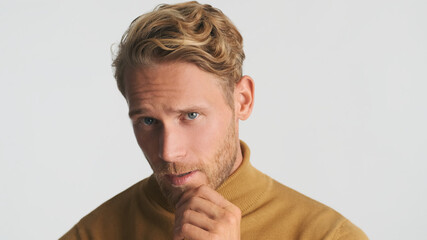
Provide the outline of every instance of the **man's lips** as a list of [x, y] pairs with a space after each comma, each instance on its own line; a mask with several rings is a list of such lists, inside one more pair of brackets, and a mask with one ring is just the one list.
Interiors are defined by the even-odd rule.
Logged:
[[167, 179], [169, 180], [172, 185], [179, 186], [183, 185], [190, 181], [191, 178], [196, 174], [197, 170], [193, 171], [187, 172], [180, 174], [166, 174]]

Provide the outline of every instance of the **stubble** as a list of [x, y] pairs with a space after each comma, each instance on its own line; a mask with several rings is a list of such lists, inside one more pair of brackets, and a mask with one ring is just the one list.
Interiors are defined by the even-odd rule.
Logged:
[[[160, 190], [171, 206], [175, 206], [184, 192], [190, 188], [189, 186], [172, 186], [165, 176], [167, 174], [175, 174], [193, 171], [194, 170], [200, 171], [206, 175], [208, 181], [207, 185], [213, 189], [217, 189], [230, 175], [236, 160], [238, 143], [236, 141], [234, 116], [230, 122], [226, 135], [221, 142], [223, 143], [216, 151], [212, 158], [204, 161], [200, 164], [191, 166], [180, 163], [173, 163], [163, 162], [161, 166], [153, 172], [160, 187]], [[192, 187], [198, 187], [196, 186], [190, 186]]]

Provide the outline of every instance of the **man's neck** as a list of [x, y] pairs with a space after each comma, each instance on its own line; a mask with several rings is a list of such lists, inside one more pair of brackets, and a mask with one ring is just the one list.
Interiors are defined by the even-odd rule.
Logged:
[[230, 175], [232, 174], [238, 169], [242, 162], [243, 158], [242, 152], [240, 144], [240, 141], [239, 141], [237, 149], [236, 158], [235, 162], [232, 169], [230, 173]]

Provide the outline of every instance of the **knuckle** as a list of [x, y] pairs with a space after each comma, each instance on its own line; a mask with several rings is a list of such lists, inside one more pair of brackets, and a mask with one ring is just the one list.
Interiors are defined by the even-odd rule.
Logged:
[[182, 233], [185, 235], [191, 231], [191, 227], [189, 223], [184, 223], [181, 228]]
[[196, 191], [196, 194], [199, 195], [205, 192], [207, 187], [208, 186], [203, 185], [199, 187], [198, 187]]
[[242, 213], [240, 208], [239, 207], [235, 207], [234, 212], [235, 215], [241, 217], [241, 215]]
[[227, 212], [228, 213], [225, 213], [223, 217], [225, 222], [227, 222], [229, 224], [234, 224], [238, 221], [236, 221], [236, 217], [231, 213]]
[[189, 199], [188, 204], [189, 207], [193, 206], [197, 203], [198, 199], [195, 197], [191, 197], [193, 198]]
[[221, 228], [222, 228], [220, 223], [216, 221], [215, 220], [212, 224], [212, 228], [218, 230], [216, 231], [221, 230]]
[[184, 211], [182, 215], [184, 220], [190, 218], [192, 214], [192, 211], [188, 209]]

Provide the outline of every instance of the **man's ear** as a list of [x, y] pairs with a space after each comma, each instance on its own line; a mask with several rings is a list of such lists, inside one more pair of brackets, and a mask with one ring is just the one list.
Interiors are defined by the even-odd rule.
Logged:
[[246, 120], [250, 115], [252, 111], [254, 103], [254, 82], [253, 80], [250, 76], [244, 75], [236, 85], [234, 91], [235, 113], [237, 118], [241, 120]]

